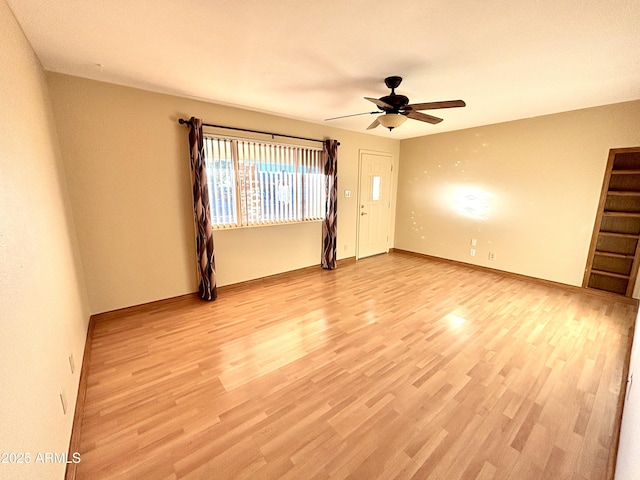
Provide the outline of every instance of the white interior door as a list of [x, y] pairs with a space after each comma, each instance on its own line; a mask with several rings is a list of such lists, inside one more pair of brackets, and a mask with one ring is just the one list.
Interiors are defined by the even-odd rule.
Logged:
[[360, 157], [360, 175], [358, 221], [358, 248], [357, 257], [360, 258], [388, 252], [388, 240], [389, 230], [391, 173], [392, 159], [390, 155], [361, 152]]

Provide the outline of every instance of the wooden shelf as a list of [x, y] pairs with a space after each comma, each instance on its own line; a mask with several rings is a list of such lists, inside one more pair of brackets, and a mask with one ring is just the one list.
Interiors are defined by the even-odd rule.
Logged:
[[640, 234], [635, 234], [625, 233], [613, 232], [601, 231], [600, 230], [599, 235], [604, 236], [608, 236], [624, 238], [636, 238], [634, 239], [640, 238]]
[[640, 212], [633, 212], [613, 211], [606, 211], [602, 213], [604, 216], [608, 216], [629, 217], [635, 217], [640, 218]]
[[607, 291], [630, 297], [633, 292], [640, 262], [640, 147], [610, 150], [597, 214], [583, 282], [584, 287]]
[[632, 255], [626, 254], [621, 254], [612, 252], [600, 251], [597, 250], [593, 253], [596, 255], [618, 258], [632, 259], [636, 256]]
[[627, 280], [631, 277], [628, 275], [624, 275], [612, 272], [601, 270], [591, 269], [592, 274], [596, 274], [611, 277], [623, 279]]
[[610, 190], [609, 192], [608, 190], [608, 195], [621, 196], [640, 196], [640, 191], [633, 191], [629, 190], [623, 191], [625, 190]]
[[637, 174], [635, 175], [640, 175], [640, 169], [627, 169], [621, 170], [623, 169], [619, 170], [612, 170], [611, 173], [613, 175], [632, 175]]

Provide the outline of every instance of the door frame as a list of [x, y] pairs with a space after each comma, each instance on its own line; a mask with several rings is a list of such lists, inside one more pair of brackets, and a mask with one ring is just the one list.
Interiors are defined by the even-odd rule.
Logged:
[[[392, 216], [391, 205], [395, 207], [394, 194], [394, 172], [396, 155], [390, 152], [363, 149], [359, 149], [358, 154], [358, 183], [356, 217], [356, 234], [355, 257], [358, 260], [364, 257], [360, 257], [360, 210], [362, 191], [361, 187], [362, 179], [362, 166], [363, 156], [364, 154], [385, 156], [391, 158], [391, 166], [389, 186], [389, 213], [387, 227], [387, 232], [389, 236], [391, 233], [390, 225], [395, 217], [395, 211]], [[389, 250], [389, 241], [387, 241], [387, 253]]]

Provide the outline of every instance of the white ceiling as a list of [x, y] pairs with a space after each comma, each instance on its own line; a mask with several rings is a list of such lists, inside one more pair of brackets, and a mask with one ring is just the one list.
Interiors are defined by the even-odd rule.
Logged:
[[[326, 118], [376, 110], [363, 96], [380, 97], [389, 93], [383, 82], [385, 76], [399, 75], [405, 78], [397, 93], [407, 95], [413, 103], [463, 98], [468, 107], [424, 112], [445, 118], [438, 126], [411, 120], [392, 132], [379, 127], [369, 133], [396, 138], [406, 138], [640, 98], [640, 0], [628, 0], [306, 0], [7, 0], [45, 69], [98, 80], [252, 109], [319, 123]], [[365, 115], [327, 122], [332, 126], [364, 132], [375, 116]]]

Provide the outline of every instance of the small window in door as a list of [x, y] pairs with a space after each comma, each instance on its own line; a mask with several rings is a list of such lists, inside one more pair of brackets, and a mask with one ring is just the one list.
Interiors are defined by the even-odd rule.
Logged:
[[380, 199], [380, 189], [381, 177], [379, 176], [373, 176], [372, 179], [372, 201], [379, 201]]

